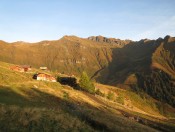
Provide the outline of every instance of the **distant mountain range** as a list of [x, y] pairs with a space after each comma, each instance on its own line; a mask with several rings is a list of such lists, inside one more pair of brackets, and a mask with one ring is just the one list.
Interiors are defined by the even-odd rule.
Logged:
[[126, 89], [131, 89], [135, 91], [140, 94], [143, 92], [145, 92], [160, 101], [165, 102], [175, 107], [175, 37], [166, 36], [165, 38], [160, 38], [156, 40], [143, 39], [139, 41], [126, 40], [122, 40], [113, 38], [108, 38], [101, 36], [94, 36], [87, 38], [81, 38], [74, 36], [65, 36], [59, 40], [49, 41], [43, 41], [36, 43], [19, 42], [9, 43], [0, 40], [0, 61], [9, 62], [9, 63], [30, 65], [37, 68], [41, 66], [47, 66], [51, 70], [57, 72], [64, 73], [72, 75], [73, 74], [78, 76], [82, 71], [86, 71], [90, 76], [98, 82], [111, 85], [117, 86]]

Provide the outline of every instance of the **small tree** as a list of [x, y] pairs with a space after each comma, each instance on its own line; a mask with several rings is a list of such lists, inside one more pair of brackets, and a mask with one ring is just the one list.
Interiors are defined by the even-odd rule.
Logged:
[[86, 72], [83, 72], [81, 76], [79, 81], [79, 85], [81, 88], [81, 89], [90, 93], [93, 94], [95, 93], [95, 86], [94, 85], [89, 78]]

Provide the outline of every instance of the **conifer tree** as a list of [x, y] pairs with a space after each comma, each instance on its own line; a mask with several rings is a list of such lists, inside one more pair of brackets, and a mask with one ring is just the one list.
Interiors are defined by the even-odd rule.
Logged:
[[95, 93], [95, 87], [93, 83], [93, 81], [92, 83], [88, 76], [86, 72], [83, 72], [81, 76], [79, 81], [79, 85], [81, 88], [81, 89], [90, 93], [93, 94]]

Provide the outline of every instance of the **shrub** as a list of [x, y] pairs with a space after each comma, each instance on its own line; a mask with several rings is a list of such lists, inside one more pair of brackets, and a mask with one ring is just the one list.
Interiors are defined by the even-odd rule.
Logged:
[[112, 100], [114, 99], [114, 93], [110, 91], [109, 91], [107, 95], [107, 99]]
[[63, 98], [67, 100], [68, 98], [69, 100], [69, 93], [68, 93], [64, 91], [63, 94]]
[[77, 82], [76, 78], [72, 77], [59, 77], [58, 75], [57, 80], [58, 82], [64, 85], [68, 85], [72, 87], [76, 87], [77, 86]]
[[100, 89], [98, 89], [95, 91], [95, 95], [96, 94], [100, 96], [105, 97], [105, 94], [100, 91]]
[[124, 99], [123, 95], [119, 94], [117, 98], [116, 97], [116, 102], [120, 103], [120, 104], [124, 105]]
[[96, 93], [95, 92], [95, 86], [94, 85], [89, 78], [86, 72], [83, 72], [81, 76], [79, 81], [79, 85], [81, 89], [92, 94]]

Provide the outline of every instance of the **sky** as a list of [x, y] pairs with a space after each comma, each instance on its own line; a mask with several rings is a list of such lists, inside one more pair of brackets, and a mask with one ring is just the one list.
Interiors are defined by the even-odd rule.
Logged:
[[175, 0], [0, 0], [0, 40], [3, 40], [9, 42], [19, 41], [36, 42], [43, 40], [55, 40], [59, 39], [65, 35], [73, 35], [85, 38], [92, 36], [102, 35], [103, 36], [124, 39], [138, 40], [146, 38], [151, 39], [156, 39], [160, 37], [165, 37], [166, 35], [175, 36]]

